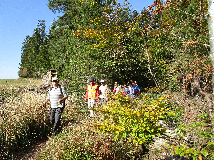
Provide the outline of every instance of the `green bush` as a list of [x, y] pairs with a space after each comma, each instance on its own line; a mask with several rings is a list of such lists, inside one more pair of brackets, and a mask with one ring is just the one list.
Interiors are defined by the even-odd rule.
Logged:
[[[203, 158], [210, 159], [214, 159], [214, 140], [213, 142], [214, 137], [213, 128], [212, 130], [213, 122], [213, 117], [211, 120], [207, 113], [201, 113], [203, 114], [199, 115], [200, 121], [197, 121], [189, 125], [184, 125], [182, 124], [178, 126], [179, 131], [178, 129], [179, 134], [178, 135], [180, 144], [177, 144], [170, 146], [171, 150], [173, 154], [177, 154], [184, 157], [191, 157], [195, 160], [198, 159], [202, 160]], [[187, 133], [190, 135], [192, 135], [191, 139], [187, 137]]]
[[104, 119], [101, 123], [96, 123], [96, 129], [100, 132], [107, 132], [113, 134], [115, 139], [127, 138], [131, 142], [137, 145], [142, 144], [146, 144], [151, 143], [156, 136], [159, 136], [165, 133], [165, 129], [159, 124], [159, 120], [166, 119], [167, 115], [166, 113], [171, 114], [170, 108], [167, 103], [167, 97], [162, 96], [158, 98], [153, 98], [147, 94], [142, 95], [139, 99], [136, 100], [124, 95], [121, 92], [117, 94], [109, 96], [110, 100], [106, 106], [102, 106], [97, 110], [104, 114]]

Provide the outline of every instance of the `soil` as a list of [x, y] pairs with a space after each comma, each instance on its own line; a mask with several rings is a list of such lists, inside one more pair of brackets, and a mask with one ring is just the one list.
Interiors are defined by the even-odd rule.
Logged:
[[22, 152], [20, 156], [19, 155], [17, 159], [20, 160], [35, 160], [39, 158], [39, 156], [46, 147], [46, 143], [47, 139], [46, 139], [42, 141], [39, 141], [35, 144], [31, 146], [26, 150]]

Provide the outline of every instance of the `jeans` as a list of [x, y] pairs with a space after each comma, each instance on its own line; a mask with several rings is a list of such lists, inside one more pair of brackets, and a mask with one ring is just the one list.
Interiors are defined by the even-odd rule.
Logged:
[[61, 124], [61, 117], [63, 109], [64, 108], [62, 108], [58, 107], [60, 108], [50, 108], [49, 115], [50, 113], [50, 120], [53, 126], [53, 132], [56, 133], [58, 132], [59, 128], [59, 127]]

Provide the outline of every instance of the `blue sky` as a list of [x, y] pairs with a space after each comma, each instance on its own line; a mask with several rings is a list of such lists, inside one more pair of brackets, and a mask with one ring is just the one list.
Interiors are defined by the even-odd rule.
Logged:
[[[18, 79], [19, 64], [21, 61], [21, 52], [22, 44], [27, 35], [32, 35], [34, 30], [37, 26], [39, 20], [46, 20], [46, 30], [48, 31], [53, 21], [58, 19], [58, 16], [63, 15], [58, 13], [54, 14], [47, 6], [49, 0], [0, 0], [0, 79]], [[154, 0], [127, 0], [132, 5], [131, 9], [132, 8], [138, 11], [143, 10], [144, 6], [146, 8], [154, 2]], [[117, 0], [123, 5], [124, 0]]]

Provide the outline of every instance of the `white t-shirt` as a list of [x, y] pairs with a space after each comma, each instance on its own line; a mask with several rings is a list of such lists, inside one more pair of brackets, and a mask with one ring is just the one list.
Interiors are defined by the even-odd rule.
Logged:
[[103, 85], [102, 85], [99, 87], [100, 93], [99, 97], [102, 98], [106, 98], [106, 94], [110, 91], [107, 85], [107, 84]]
[[58, 105], [58, 100], [63, 98], [64, 97], [68, 97], [65, 89], [62, 85], [61, 87], [62, 91], [62, 94], [59, 86], [59, 84], [57, 88], [53, 87], [50, 89], [49, 88], [49, 93], [47, 97], [47, 99], [49, 99], [51, 103], [51, 108], [54, 108], [63, 107], [64, 104], [63, 103], [59, 104]]

